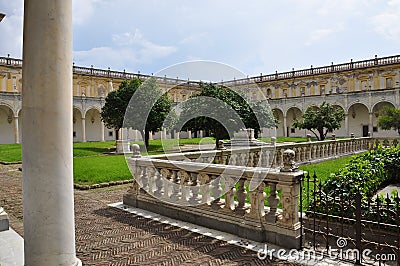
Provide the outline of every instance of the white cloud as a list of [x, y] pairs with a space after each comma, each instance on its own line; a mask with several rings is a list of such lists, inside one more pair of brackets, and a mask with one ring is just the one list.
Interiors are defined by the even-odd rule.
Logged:
[[0, 55], [3, 56], [10, 54], [11, 57], [18, 58], [22, 58], [22, 47], [23, 25], [23, 0], [16, 0], [6, 4], [0, 4], [0, 12], [7, 14], [0, 24], [0, 34], [1, 38], [0, 45]]
[[84, 24], [87, 20], [91, 19], [94, 13], [95, 13], [96, 5], [98, 3], [102, 1], [100, 0], [73, 0], [72, 3], [73, 11], [72, 9], [73, 19], [73, 23], [79, 25], [80, 25]]
[[400, 42], [400, 0], [392, 0], [388, 2], [385, 10], [377, 15], [372, 17], [371, 22], [374, 30], [378, 33], [384, 36], [388, 39], [393, 40]]
[[128, 70], [143, 64], [150, 64], [155, 61], [170, 55], [175, 52], [176, 52], [177, 48], [173, 46], [165, 46], [156, 44], [144, 38], [140, 30], [136, 29], [134, 33], [128, 32], [121, 34], [114, 34], [112, 38], [114, 45], [111, 47], [96, 47], [86, 51], [78, 51], [74, 52], [74, 57], [77, 64], [92, 64], [98, 67], [104, 67], [111, 66], [112, 68], [123, 69], [128, 69]]

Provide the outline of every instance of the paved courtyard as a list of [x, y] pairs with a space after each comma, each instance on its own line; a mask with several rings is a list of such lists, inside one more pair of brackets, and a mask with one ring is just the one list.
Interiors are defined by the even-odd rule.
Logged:
[[[75, 208], [76, 242], [77, 257], [81, 259], [84, 265], [229, 265], [290, 265], [286, 262], [259, 260], [255, 252], [209, 237], [167, 224], [162, 223], [126, 212], [107, 206], [107, 204], [121, 201], [123, 193], [127, 190], [129, 185], [117, 186], [86, 191], [75, 190]], [[18, 168], [22, 165], [0, 165], [0, 206], [3, 206], [10, 216], [10, 226], [23, 237], [22, 192], [22, 175]]]

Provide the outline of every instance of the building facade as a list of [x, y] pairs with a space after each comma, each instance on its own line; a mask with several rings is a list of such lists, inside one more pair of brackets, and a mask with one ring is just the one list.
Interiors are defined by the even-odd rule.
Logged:
[[[299, 137], [311, 133], [304, 130], [292, 129], [292, 122], [300, 117], [309, 105], [319, 105], [324, 101], [344, 110], [345, 118], [340, 129], [335, 131], [336, 136], [348, 136], [353, 133], [357, 136], [366, 136], [370, 132], [373, 136], [382, 137], [392, 137], [398, 135], [395, 130], [384, 131], [377, 127], [379, 111], [385, 106], [400, 108], [400, 55], [381, 58], [377, 57], [367, 60], [327, 66], [252, 77], [224, 82], [221, 84], [244, 92], [250, 100], [259, 100], [267, 98], [275, 116], [279, 121], [277, 128], [277, 136]], [[122, 81], [136, 77], [145, 80], [152, 76], [132, 73], [73, 66], [73, 133], [74, 141], [106, 141], [115, 139], [115, 133], [113, 129], [106, 129], [100, 118], [100, 112], [108, 93], [117, 89]], [[22, 60], [2, 56], [0, 60], [0, 143], [19, 143], [21, 139], [21, 115], [23, 111], [21, 107], [22, 77]], [[167, 90], [172, 100], [176, 103], [184, 101], [199, 90], [198, 82], [162, 77], [156, 77], [159, 85], [162, 89]], [[177, 137], [177, 132], [164, 132], [154, 132], [153, 137], [158, 138], [163, 134], [168, 137]], [[195, 136], [194, 132], [181, 132], [179, 137], [188, 137]], [[125, 132], [132, 139], [138, 138], [138, 132]]]

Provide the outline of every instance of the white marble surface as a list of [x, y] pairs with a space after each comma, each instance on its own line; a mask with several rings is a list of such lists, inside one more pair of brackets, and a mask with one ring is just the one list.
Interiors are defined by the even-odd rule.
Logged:
[[24, 242], [23, 238], [19, 235], [11, 228], [8, 230], [0, 232], [0, 266], [20, 266], [24, 265]]

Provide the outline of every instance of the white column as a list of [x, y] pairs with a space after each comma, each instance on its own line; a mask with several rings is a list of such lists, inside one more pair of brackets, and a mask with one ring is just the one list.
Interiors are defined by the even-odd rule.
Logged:
[[82, 142], [86, 142], [86, 128], [85, 117], [83, 117], [81, 118], [82, 128]]
[[348, 114], [345, 114], [345, 133], [346, 137], [349, 137], [349, 125]]
[[287, 134], [287, 117], [285, 116], [283, 116], [283, 131], [284, 129], [283, 135], [284, 137], [288, 137]]
[[105, 140], [104, 134], [105, 130], [104, 122], [102, 121], [101, 121], [101, 140], [99, 141], [104, 142]]
[[166, 128], [163, 128], [162, 131], [162, 137], [160, 138], [164, 139], [167, 139], [167, 132]]
[[151, 131], [149, 131], [149, 140], [153, 140], [153, 132]]
[[133, 131], [133, 141], [138, 141], [138, 132], [135, 128]]
[[189, 139], [193, 138], [191, 136], [191, 130], [187, 130], [187, 136], [188, 134], [187, 138]]
[[14, 142], [18, 144], [20, 143], [19, 136], [19, 129], [18, 120], [18, 116], [15, 116], [14, 119]]
[[72, 136], [72, 114], [73, 110], [72, 97], [72, 0], [59, 1], [49, 0], [26, 0], [24, 8], [23, 85], [23, 137], [22, 141], [23, 161], [23, 183], [24, 243], [25, 265], [82, 265], [76, 257], [75, 248], [75, 233], [74, 218]]
[[370, 134], [371, 134], [372, 137], [373, 133], [373, 114], [371, 111], [369, 114], [369, 126], [368, 126]]

